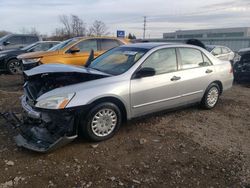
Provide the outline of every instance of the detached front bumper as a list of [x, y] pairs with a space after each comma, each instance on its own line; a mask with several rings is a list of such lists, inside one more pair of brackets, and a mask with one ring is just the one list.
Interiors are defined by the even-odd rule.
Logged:
[[48, 152], [64, 145], [74, 140], [77, 136], [77, 130], [75, 114], [75, 110], [62, 111], [58, 110], [39, 111], [33, 108], [28, 104], [25, 95], [21, 99], [23, 111], [22, 119], [20, 120], [21, 124], [18, 126], [20, 133], [14, 138], [18, 146], [22, 147], [38, 152]]

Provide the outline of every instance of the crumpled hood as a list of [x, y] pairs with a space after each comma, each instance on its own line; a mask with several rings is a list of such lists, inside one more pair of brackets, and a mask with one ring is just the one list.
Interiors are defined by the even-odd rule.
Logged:
[[60, 52], [56, 51], [40, 51], [38, 52], [33, 52], [22, 54], [17, 57], [19, 59], [27, 59], [36, 58], [40, 58], [44, 56], [51, 56], [56, 55]]
[[45, 64], [41, 65], [32, 69], [25, 71], [24, 72], [25, 75], [29, 77], [42, 74], [59, 73], [77, 73], [90, 74], [97, 75], [110, 76], [110, 75], [96, 70], [84, 67], [80, 67], [62, 64]]

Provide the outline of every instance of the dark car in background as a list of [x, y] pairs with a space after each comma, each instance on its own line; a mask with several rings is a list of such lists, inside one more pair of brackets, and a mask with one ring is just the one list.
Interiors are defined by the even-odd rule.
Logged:
[[241, 49], [237, 54], [237, 59], [236, 59], [233, 67], [234, 69], [234, 77], [236, 82], [250, 82], [250, 48], [244, 48], [246, 49]]
[[12, 49], [19, 49], [36, 42], [38, 41], [42, 41], [41, 37], [40, 37], [36, 35], [20, 34], [8, 34], [10, 35], [6, 35], [0, 38], [0, 51]]
[[228, 47], [215, 45], [206, 45], [206, 49], [212, 54], [216, 57], [221, 60], [229, 61], [232, 62], [235, 56], [235, 53], [230, 49]]
[[60, 42], [57, 41], [41, 41], [34, 43], [27, 46], [23, 48], [19, 49], [14, 49], [10, 50], [0, 51], [0, 70], [3, 71], [7, 71], [12, 74], [16, 74], [20, 72], [21, 68], [21, 63], [20, 65], [18, 58], [17, 60], [17, 56], [24, 53], [42, 51], [46, 51], [54, 46]]

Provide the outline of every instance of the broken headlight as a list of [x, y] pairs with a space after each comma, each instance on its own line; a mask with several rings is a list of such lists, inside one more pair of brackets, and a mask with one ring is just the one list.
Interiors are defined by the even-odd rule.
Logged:
[[64, 94], [52, 96], [45, 99], [43, 99], [37, 102], [37, 104], [35, 106], [39, 108], [50, 109], [61, 109], [65, 108], [72, 98], [74, 97], [75, 93], [71, 93], [69, 94]]
[[21, 61], [25, 64], [28, 64], [35, 63], [39, 62], [41, 58], [37, 58], [33, 59], [24, 59]]

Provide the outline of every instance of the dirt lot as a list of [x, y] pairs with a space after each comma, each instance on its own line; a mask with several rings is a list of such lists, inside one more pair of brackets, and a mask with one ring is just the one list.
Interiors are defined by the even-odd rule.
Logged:
[[[243, 86], [236, 85], [222, 96], [216, 108], [210, 111], [202, 110], [196, 106], [174, 112], [162, 113], [129, 122], [123, 126], [116, 136], [109, 140], [98, 144], [90, 143], [81, 138], [72, 143], [49, 154], [39, 154], [17, 147], [13, 141], [14, 131], [8, 128], [4, 120], [0, 119], [0, 187], [86, 187], [245, 187], [250, 187], [250, 88]], [[22, 94], [21, 77], [6, 75], [0, 75], [0, 112], [20, 109], [19, 98]]]

